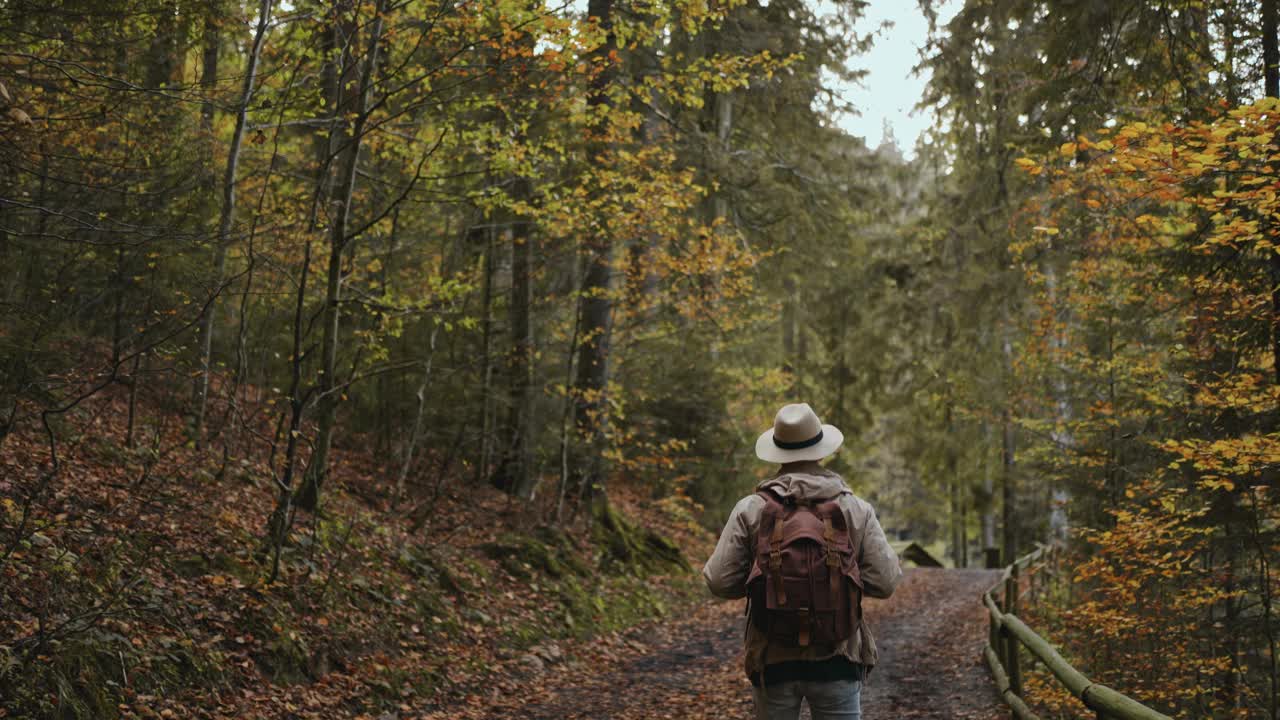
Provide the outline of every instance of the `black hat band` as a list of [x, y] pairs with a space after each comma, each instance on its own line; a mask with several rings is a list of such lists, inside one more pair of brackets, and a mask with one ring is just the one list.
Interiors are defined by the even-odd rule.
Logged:
[[823, 438], [823, 432], [821, 429], [817, 435], [807, 440], [795, 442], [788, 442], [779, 440], [775, 435], [773, 438], [773, 442], [778, 448], [786, 450], [797, 450], [811, 447], [819, 443]]

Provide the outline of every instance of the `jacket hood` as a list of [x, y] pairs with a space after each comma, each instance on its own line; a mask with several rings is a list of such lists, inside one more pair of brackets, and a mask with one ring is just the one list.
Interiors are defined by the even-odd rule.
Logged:
[[757, 486], [757, 490], [768, 489], [784, 499], [793, 498], [797, 501], [804, 502], [826, 501], [844, 493], [852, 492], [837, 473], [822, 467], [816, 463], [804, 463], [795, 468], [785, 467], [780, 475], [763, 481]]

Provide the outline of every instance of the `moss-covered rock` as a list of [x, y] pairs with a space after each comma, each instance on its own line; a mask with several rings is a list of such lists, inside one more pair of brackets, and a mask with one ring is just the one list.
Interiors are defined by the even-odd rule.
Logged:
[[401, 548], [399, 558], [399, 563], [416, 578], [436, 587], [440, 590], [455, 597], [461, 597], [472, 591], [472, 586], [465, 573], [460, 572], [453, 565], [459, 561], [466, 566], [470, 559], [455, 554], [446, 556], [436, 551], [418, 546], [409, 545]]
[[226, 552], [219, 551], [211, 553], [196, 553], [180, 557], [173, 561], [170, 566], [178, 576], [189, 579], [207, 575], [222, 574], [232, 576], [246, 584], [252, 584], [257, 578], [258, 568], [250, 562], [240, 560], [235, 556]]
[[313, 669], [320, 669], [314, 667], [312, 652], [303, 635], [291, 630], [281, 629], [264, 641], [262, 651], [255, 654], [255, 659], [263, 673], [276, 684], [298, 684], [314, 679]]
[[554, 528], [541, 528], [531, 536], [516, 536], [506, 541], [485, 544], [480, 548], [487, 556], [495, 560], [513, 576], [523, 579], [531, 579], [536, 572], [554, 578], [561, 578], [569, 576], [585, 576], [590, 574], [590, 568], [566, 534]]
[[594, 532], [596, 541], [604, 551], [603, 563], [606, 568], [618, 572], [629, 572], [635, 574], [681, 570], [687, 571], [689, 567], [681, 551], [671, 540], [648, 528], [637, 527], [629, 522], [609, 503], [603, 502], [596, 507]]
[[94, 626], [64, 639], [53, 640], [43, 649], [46, 661], [21, 664], [11, 648], [0, 645], [0, 714], [13, 713], [8, 717], [43, 717], [70, 720], [108, 720], [119, 716], [119, 704], [126, 699], [125, 689], [140, 693], [161, 694], [192, 687], [211, 687], [223, 681], [222, 658], [216, 651], [197, 647], [188, 637], [156, 636], [140, 647], [120, 632], [104, 627]]

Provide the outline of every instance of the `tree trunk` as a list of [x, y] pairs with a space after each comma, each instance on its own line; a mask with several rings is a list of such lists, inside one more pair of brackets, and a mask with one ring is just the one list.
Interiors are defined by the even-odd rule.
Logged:
[[612, 280], [611, 276], [612, 244], [608, 239], [593, 239], [588, 245], [587, 267], [580, 298], [581, 326], [575, 385], [575, 423], [588, 456], [578, 466], [579, 482], [585, 498], [598, 492], [603, 492], [604, 452], [609, 418], [606, 394], [609, 377], [609, 355], [612, 324]]
[[[714, 114], [715, 154], [720, 186], [713, 196], [711, 205], [713, 230], [717, 235], [725, 233], [725, 227], [729, 220], [730, 207], [727, 193], [730, 150], [730, 140], [733, 124], [733, 94], [728, 91], [716, 93], [712, 105]], [[723, 279], [721, 273], [715, 272], [711, 282], [711, 296], [708, 301], [713, 302], [722, 295]], [[719, 362], [721, 342], [718, 336], [713, 336], [709, 345], [709, 358], [712, 365]], [[841, 417], [843, 412], [843, 394], [844, 388], [842, 383], [840, 390], [842, 396], [837, 417]]]
[[996, 539], [996, 522], [994, 510], [994, 476], [991, 459], [992, 437], [990, 425], [983, 423], [983, 497], [984, 503], [980, 515], [984, 564], [988, 568], [995, 568], [1000, 566], [1000, 554]]
[[[508, 410], [501, 436], [504, 449], [496, 484], [506, 491], [524, 499], [532, 498], [536, 479], [533, 475], [530, 436], [532, 426], [533, 342], [530, 316], [533, 299], [531, 281], [532, 241], [529, 222], [519, 219], [510, 223], [506, 231], [511, 251], [511, 284], [508, 311], [512, 346], [509, 371]], [[523, 198], [528, 196], [528, 183], [520, 180], [514, 192]]]
[[[1277, 0], [1262, 0], [1262, 36], [1264, 71], [1264, 90], [1267, 97], [1280, 97], [1280, 46], [1277, 28], [1278, 21]], [[1275, 382], [1280, 385], [1280, 253], [1270, 252], [1270, 268], [1272, 291], [1272, 345]], [[1261, 229], [1264, 237], [1271, 235], [1273, 222], [1264, 218]]]
[[[714, 108], [715, 114], [716, 149], [720, 159], [719, 165], [723, 173], [726, 169], [730, 152], [730, 140], [733, 124], [733, 94], [728, 91], [715, 94]], [[729, 210], [728, 198], [724, 189], [723, 182], [720, 190], [715, 193], [714, 200], [714, 214], [717, 221], [724, 222], [728, 220]]]
[[437, 338], [442, 324], [438, 323], [433, 327], [429, 340], [428, 352], [422, 379], [415, 394], [416, 404], [414, 423], [409, 436], [400, 470], [397, 477], [395, 498], [397, 502], [404, 498], [407, 479], [414, 460], [425, 408], [425, 396], [431, 380]]
[[[561, 412], [559, 435], [559, 456], [560, 474], [558, 486], [558, 496], [553, 523], [558, 527], [563, 524], [563, 513], [571, 477], [570, 452], [572, 437], [569, 430], [575, 408], [574, 395], [566, 391]], [[575, 366], [575, 354], [581, 330], [582, 315], [580, 304], [574, 315], [573, 326], [565, 358], [565, 367], [564, 388], [569, 388], [573, 382]], [[569, 287], [580, 292], [581, 263], [575, 252], [571, 266], [571, 279]]]
[[492, 309], [494, 265], [493, 256], [495, 243], [492, 225], [487, 215], [483, 233], [485, 242], [481, 266], [482, 275], [481, 292], [481, 321], [480, 414], [478, 426], [480, 431], [479, 446], [475, 470], [475, 482], [480, 482], [487, 476], [491, 458], [492, 384], [493, 371], [491, 354], [492, 350]]
[[[204, 99], [201, 108], [202, 126], [206, 133], [212, 133], [216, 107], [213, 97], [216, 88], [221, 39], [219, 26], [221, 21], [221, 5], [219, 0], [209, 0], [202, 33], [202, 69], [200, 83]], [[212, 147], [212, 136], [205, 139]], [[212, 170], [209, 176], [212, 182]]]
[[850, 367], [847, 356], [848, 334], [850, 303], [845, 303], [840, 307], [838, 333], [836, 340], [834, 381], [836, 386], [836, 397], [834, 411], [835, 422], [848, 428], [853, 425], [846, 406], [846, 397], [848, 387], [852, 378]]
[[145, 86], [152, 89], [163, 88], [173, 80], [178, 53], [177, 32], [177, 21], [178, 11], [177, 2], [162, 3], [156, 16], [156, 27], [148, 53]]
[[[1015, 499], [1015, 429], [1012, 421], [1011, 398], [1005, 397], [1005, 406], [1002, 411], [1002, 515], [1004, 564], [1011, 564], [1016, 558], [1017, 551], [1015, 525], [1016, 512]], [[1012, 374], [1012, 346], [1007, 336], [1002, 344], [1007, 376]]]
[[1222, 45], [1222, 73], [1225, 99], [1229, 107], [1234, 107], [1239, 104], [1240, 86], [1236, 71], [1238, 51], [1236, 34], [1237, 30], [1237, 18], [1233, 12], [1228, 11], [1220, 14]]
[[781, 314], [783, 358], [782, 369], [792, 374], [795, 370], [794, 362], [796, 349], [796, 329], [797, 305], [795, 297], [796, 289], [794, 279], [789, 275], [783, 279], [783, 302]]
[[[224, 174], [220, 215], [215, 247], [214, 270], [214, 297], [205, 307], [200, 324], [200, 372], [195, 401], [196, 405], [193, 434], [198, 449], [202, 444], [211, 369], [211, 358], [217, 298], [221, 293], [226, 270], [226, 258], [237, 197], [236, 188], [238, 165], [247, 119], [248, 107], [252, 99], [257, 68], [265, 35], [269, 25], [273, 0], [260, 0], [259, 19], [248, 59], [241, 93], [237, 107], [236, 122], [228, 153]], [[216, 43], [213, 61], [216, 67]], [[210, 62], [206, 49], [206, 63]]]
[[[1258, 517], [1259, 510], [1254, 488], [1249, 488], [1253, 512], [1253, 529], [1258, 553], [1260, 594], [1263, 608], [1262, 624], [1269, 650], [1269, 715], [1274, 720], [1280, 717], [1280, 674], [1277, 663], [1277, 642], [1273, 611], [1272, 582], [1268, 549], [1274, 548], [1274, 541], [1265, 544], [1261, 539], [1262, 530]], [[1268, 98], [1280, 97], [1280, 16], [1277, 10], [1277, 0], [1262, 0], [1262, 31], [1265, 93]], [[1272, 290], [1272, 326], [1273, 362], [1275, 366], [1275, 382], [1280, 385], [1280, 252], [1269, 252]], [[1262, 236], [1274, 242], [1274, 220], [1266, 217], [1261, 224]], [[1274, 146], [1272, 152], [1278, 152]]]
[[353, 128], [344, 148], [333, 222], [330, 231], [325, 300], [323, 316], [322, 364], [318, 398], [319, 414], [315, 448], [296, 499], [297, 507], [309, 510], [315, 509], [327, 477], [329, 455], [342, 390], [337, 380], [337, 358], [341, 309], [342, 262], [350, 239], [347, 234], [361, 145], [369, 115], [370, 93], [381, 44], [385, 0], [379, 0], [371, 27], [363, 71], [359, 83]]
[[[517, 498], [532, 499], [538, 481], [533, 466], [534, 395], [534, 360], [535, 354], [532, 323], [533, 224], [527, 219], [508, 212], [505, 234], [510, 251], [510, 285], [507, 310], [511, 344], [508, 365], [507, 408], [499, 436], [501, 455], [493, 483]], [[565, 412], [561, 419], [561, 475], [556, 510], [556, 522], [560, 522], [565, 494], [568, 441], [567, 415], [573, 406], [566, 397]], [[528, 178], [510, 177], [510, 199], [517, 204], [532, 199], [533, 189]], [[572, 379], [572, 358], [575, 342], [571, 339], [567, 382]], [[534, 36], [528, 34], [523, 41], [528, 52], [534, 51]], [[522, 128], [506, 128], [518, 134], [517, 142], [525, 141], [527, 130]], [[529, 3], [526, 10], [535, 16], [542, 11], [537, 3]], [[575, 318], [575, 339], [579, 329]], [[647, 117], [644, 128], [650, 128]]]
[[[293, 520], [295, 489], [294, 481], [299, 461], [303, 418], [310, 401], [310, 393], [304, 397], [301, 386], [304, 357], [303, 345], [306, 333], [305, 314], [313, 246], [313, 236], [319, 226], [321, 205], [331, 197], [332, 177], [330, 163], [340, 96], [339, 74], [333, 55], [336, 48], [336, 17], [328, 17], [317, 32], [322, 60], [320, 75], [324, 103], [323, 129], [313, 135], [313, 156], [315, 164], [315, 187], [300, 267], [300, 275], [294, 299], [292, 337], [292, 350], [289, 360], [290, 379], [288, 424], [284, 465], [277, 480], [278, 496], [276, 505], [268, 521], [267, 542], [272, 551], [272, 569], [270, 578], [273, 582], [278, 575], [280, 554]], [[273, 441], [272, 456], [273, 461], [277, 445]]]
[[[583, 497], [604, 498], [604, 474], [606, 470], [603, 456], [609, 423], [608, 402], [606, 395], [609, 378], [610, 343], [612, 327], [612, 275], [613, 241], [602, 228], [586, 241], [587, 265], [580, 296], [581, 329], [577, 373], [574, 392], [576, 407], [575, 422], [587, 456], [579, 461], [577, 471]], [[606, 30], [606, 41], [593, 54], [607, 65], [592, 82], [588, 103], [595, 112], [610, 105], [607, 91], [615, 72], [609, 64], [617, 46], [612, 26], [613, 0], [588, 0], [588, 16]], [[597, 163], [603, 160], [598, 156], [602, 148], [596, 145]]]
[[204, 135], [202, 139], [203, 181], [209, 197], [215, 195], [217, 179], [214, 164], [214, 151], [215, 147], [214, 124], [216, 113], [216, 103], [214, 98], [217, 91], [218, 71], [221, 41], [220, 26], [222, 19], [221, 0], [208, 0], [202, 33], [202, 54], [200, 84], [203, 100], [201, 107], [201, 125]]
[[[1051, 439], [1062, 451], [1070, 448], [1075, 444], [1070, 428], [1072, 417], [1072, 404], [1066, 379], [1068, 370], [1060, 365], [1055, 367], [1056, 374], [1051, 382], [1056, 418], [1055, 426], [1061, 426], [1063, 430], [1054, 429], [1050, 434]], [[1049, 519], [1050, 541], [1065, 542], [1068, 538], [1070, 527], [1066, 509], [1071, 499], [1069, 488], [1062, 483], [1049, 484]], [[1050, 306], [1057, 313], [1058, 297], [1056, 271], [1051, 260], [1044, 265], [1045, 284]], [[1056, 332], [1050, 340], [1051, 347], [1062, 351], [1069, 341]], [[1117, 413], [1114, 385], [1114, 369], [1112, 372], [1110, 403], [1113, 411]], [[1116, 432], [1114, 424], [1110, 430], [1114, 457]], [[1114, 368], [1113, 358], [1108, 357], [1108, 367]], [[1109, 354], [1111, 345], [1109, 340]]]
[[[304, 245], [301, 272], [295, 297], [292, 333], [292, 351], [290, 357], [289, 418], [284, 465], [277, 478], [278, 492], [277, 504], [268, 520], [266, 543], [272, 551], [272, 568], [270, 580], [274, 581], [278, 577], [280, 553], [287, 536], [293, 511], [294, 477], [298, 461], [299, 441], [306, 402], [301, 393], [301, 378], [304, 359], [302, 346], [304, 333], [304, 314], [312, 247], [312, 242], [309, 238]], [[274, 463], [275, 450], [278, 441], [273, 439], [271, 463]]]
[[[637, 237], [631, 238], [628, 256], [627, 283], [627, 305], [634, 322], [642, 326], [653, 321], [657, 307], [660, 279], [654, 268], [653, 256], [661, 241], [660, 234], [652, 230]], [[638, 93], [633, 100], [633, 111], [644, 118], [635, 132], [636, 142], [643, 146], [660, 146], [664, 141], [662, 130], [665, 122], [659, 110], [663, 102], [663, 95], [655, 89], [650, 93], [647, 103]], [[658, 75], [662, 72], [660, 64], [655, 58], [668, 46], [664, 42], [650, 49], [653, 54], [641, 53], [634, 72], [637, 83]]]
[[1271, 720], [1280, 719], [1280, 658], [1278, 658], [1278, 641], [1275, 625], [1274, 588], [1272, 564], [1269, 554], [1274, 551], [1274, 531], [1267, 537], [1268, 530], [1262, 526], [1263, 514], [1259, 506], [1257, 488], [1248, 489], [1250, 495], [1252, 515], [1251, 534], [1257, 554], [1259, 595], [1262, 609], [1262, 629], [1267, 645], [1267, 655], [1269, 682], [1268, 689], [1268, 707]]
[[[957, 568], [964, 567], [965, 535], [963, 527], [962, 484], [959, 475], [959, 448], [954, 414], [955, 402], [952, 388], [948, 383], [943, 400], [943, 449], [945, 482], [948, 493], [948, 517], [949, 541], [953, 566]], [[939, 305], [935, 310], [935, 323], [943, 325], [943, 333], [941, 355], [948, 358], [953, 350], [956, 331], [956, 320]], [[953, 238], [947, 244], [947, 255], [958, 255]]]
[[[392, 409], [393, 399], [403, 397], [406, 391], [404, 374], [398, 374], [394, 377], [386, 373], [378, 375], [376, 397], [378, 407], [377, 420], [377, 445], [382, 456], [393, 457], [396, 446], [395, 439], [397, 422], [395, 416], [400, 414]], [[396, 206], [391, 215], [391, 228], [386, 243], [386, 250], [380, 271], [379, 285], [383, 292], [389, 292], [396, 265], [400, 222], [400, 207]], [[398, 476], [395, 500], [399, 501], [403, 488], [403, 479]], [[423, 399], [419, 399], [418, 408], [415, 412], [415, 429], [420, 420]], [[401, 336], [398, 343], [402, 351], [407, 353], [408, 339]], [[434, 351], [434, 340], [431, 340], [428, 366]], [[418, 396], [425, 398], [425, 386]], [[409, 440], [410, 445], [414, 442], [412, 435]], [[407, 457], [412, 452], [405, 452]], [[402, 469], [407, 470], [407, 464]]]
[[945, 402], [944, 414], [946, 471], [947, 485], [949, 497], [949, 519], [950, 539], [953, 567], [960, 568], [965, 566], [964, 550], [965, 536], [963, 525], [962, 491], [959, 473], [958, 450], [955, 443], [954, 403], [949, 396]]

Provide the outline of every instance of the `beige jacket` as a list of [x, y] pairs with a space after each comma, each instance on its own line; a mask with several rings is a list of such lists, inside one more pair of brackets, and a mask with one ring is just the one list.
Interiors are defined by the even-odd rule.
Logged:
[[[780, 475], [760, 483], [757, 489], [769, 488], [781, 496], [808, 501], [823, 501], [837, 496], [846, 516], [866, 595], [875, 598], [889, 598], [903, 575], [897, 556], [891, 548], [870, 504], [854, 495], [838, 474], [822, 467], [816, 461], [785, 464]], [[703, 567], [703, 576], [712, 594], [725, 599], [738, 599], [746, 597], [746, 581], [754, 560], [755, 536], [765, 500], [754, 494], [740, 500], [734, 508], [712, 555]], [[749, 675], [760, 671], [764, 665], [793, 660], [822, 660], [840, 654], [869, 668], [876, 664], [877, 652], [874, 639], [865, 623], [859, 618], [852, 638], [837, 646], [816, 646], [793, 648], [766, 645], [765, 635], [747, 622], [745, 669]]]

